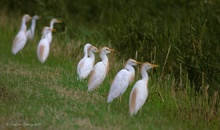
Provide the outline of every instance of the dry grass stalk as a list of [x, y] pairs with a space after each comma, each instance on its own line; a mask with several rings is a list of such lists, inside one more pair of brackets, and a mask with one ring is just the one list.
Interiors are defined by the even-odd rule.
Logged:
[[166, 56], [164, 64], [162, 70], [160, 78], [159, 82], [160, 81], [161, 82], [162, 81], [162, 77], [164, 72], [165, 66], [168, 59], [169, 54], [171, 49], [171, 45], [169, 45], [168, 51]]

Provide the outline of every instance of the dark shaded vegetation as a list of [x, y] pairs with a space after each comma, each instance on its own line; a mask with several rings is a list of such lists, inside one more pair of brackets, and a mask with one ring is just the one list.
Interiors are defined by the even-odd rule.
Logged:
[[3, 100], [7, 100], [14, 101], [18, 99], [18, 95], [15, 94], [10, 92], [7, 88], [8, 87], [4, 85], [4, 84], [0, 82], [0, 102], [5, 101]]
[[[0, 123], [6, 123], [9, 119], [17, 120], [29, 118], [36, 122], [44, 122], [48, 125], [42, 124], [43, 129], [48, 128], [52, 123], [53, 128], [66, 128], [73, 129], [72, 125], [77, 125], [76, 119], [82, 120], [88, 125], [93, 127], [99, 125], [104, 129], [107, 123], [108, 125], [118, 129], [140, 129], [148, 127], [150, 129], [173, 129], [177, 128], [188, 129], [219, 129], [220, 116], [219, 111], [220, 104], [219, 100], [220, 70], [219, 63], [220, 55], [219, 41], [220, 31], [220, 2], [217, 0], [207, 1], [185, 0], [168, 0], [164, 1], [156, 0], [152, 1], [148, 0], [132, 0], [128, 1], [100, 0], [91, 1], [87, 0], [34, 0], [30, 1], [24, 0], [1, 0], [0, 5], [2, 17], [0, 21], [0, 32], [2, 36], [0, 39], [0, 59], [2, 59], [0, 63], [0, 98], [1, 112], [4, 118], [0, 117]], [[122, 66], [122, 60], [133, 58], [142, 62], [146, 61], [161, 65], [160, 67], [150, 72], [151, 78], [149, 84], [149, 97], [141, 113], [133, 118], [128, 118], [127, 111], [127, 102], [131, 88], [130, 86], [122, 98], [122, 103], [116, 100], [111, 106], [112, 112], [107, 112], [106, 97], [110, 83], [117, 72]], [[81, 58], [83, 45], [88, 42], [93, 43], [96, 47], [109, 46], [117, 50], [116, 55], [109, 55], [111, 59], [116, 61], [105, 81], [98, 91], [89, 94], [86, 90], [86, 82], [80, 82], [76, 80], [76, 70], [77, 58]], [[10, 53], [11, 43], [20, 23], [20, 17], [26, 13], [31, 15], [38, 14], [43, 18], [38, 21], [36, 29], [38, 37], [24, 49], [24, 57], [18, 55], [14, 56]], [[32, 45], [37, 45], [42, 27], [49, 24], [50, 19], [55, 17], [63, 21], [63, 24], [55, 24], [56, 31], [54, 35], [54, 41], [48, 61], [43, 66], [37, 62], [35, 50]], [[141, 77], [137, 72], [137, 78]], [[43, 74], [46, 77], [39, 77]], [[95, 95], [95, 99], [91, 98]], [[16, 68], [19, 68], [15, 73]], [[80, 125], [76, 128], [81, 128]]]
[[117, 50], [119, 61], [122, 57], [131, 58], [136, 58], [140, 61], [147, 61], [159, 64], [161, 67], [161, 81], [164, 75], [174, 74], [175, 78], [175, 85], [178, 90], [188, 85], [183, 82], [184, 78], [189, 78], [191, 86], [198, 90], [195, 92], [208, 88], [208, 92], [212, 93], [220, 90], [220, 70], [219, 63], [220, 55], [219, 39], [220, 33], [220, 2], [217, 0], [207, 1], [185, 0], [170, 0], [164, 1], [156, 0], [152, 1], [148, 0], [147, 1], [143, 0], [138, 1], [134, 0], [128, 1], [123, 0], [119, 1], [107, 0], [108, 1], [98, 0], [93, 1], [85, 0], [64, 0], [36, 0], [32, 1], [22, 0], [17, 1], [15, 0], [2, 0], [0, 4], [2, 8], [6, 9], [9, 14], [17, 13], [20, 14], [28, 13], [31, 15], [38, 14], [48, 19], [55, 17], [61, 18], [64, 22], [60, 30], [61, 31], [66, 32], [65, 35], [69, 39], [78, 39], [84, 37], [88, 41], [93, 41], [96, 45], [104, 44], [110, 41], [111, 45]]

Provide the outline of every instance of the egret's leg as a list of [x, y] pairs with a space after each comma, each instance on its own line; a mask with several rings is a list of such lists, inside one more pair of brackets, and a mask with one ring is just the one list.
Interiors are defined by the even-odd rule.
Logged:
[[93, 99], [95, 99], [95, 96], [93, 92], [93, 97], [92, 95]]
[[121, 104], [122, 96], [123, 95], [120, 95], [119, 100]]
[[22, 52], [22, 51], [21, 49], [20, 53], [22, 56], [23, 58], [24, 56]]
[[142, 113], [142, 108], [140, 108], [140, 116]]
[[95, 90], [96, 92], [99, 86], [97, 86], [96, 88], [95, 86]]
[[108, 112], [110, 112], [110, 104], [109, 102], [108, 108]]

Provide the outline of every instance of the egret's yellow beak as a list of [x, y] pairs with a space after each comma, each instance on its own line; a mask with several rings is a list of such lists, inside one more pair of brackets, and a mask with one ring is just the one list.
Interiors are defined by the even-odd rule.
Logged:
[[117, 50], [111, 49], [109, 49], [109, 51], [114, 52]]
[[30, 15], [27, 21], [29, 22], [32, 18]]
[[143, 63], [136, 61], [135, 63], [140, 65], [141, 64]]
[[159, 65], [157, 65], [151, 64], [151, 67], [154, 68], [159, 67]]
[[99, 50], [94, 46], [93, 46], [97, 52], [100, 52], [100, 50]]
[[52, 29], [52, 32], [56, 32], [56, 29]]
[[56, 32], [56, 29], [54, 29], [50, 28], [51, 32]]
[[56, 20], [56, 23], [62, 23], [62, 21], [58, 20]]

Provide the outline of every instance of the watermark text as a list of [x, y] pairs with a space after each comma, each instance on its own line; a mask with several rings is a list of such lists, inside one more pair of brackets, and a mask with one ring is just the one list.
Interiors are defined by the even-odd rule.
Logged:
[[21, 123], [15, 123], [9, 122], [11, 123], [6, 123], [6, 126], [11, 126], [15, 127], [19, 126], [30, 127], [34, 127], [41, 126], [41, 123], [29, 123], [25, 122]]

